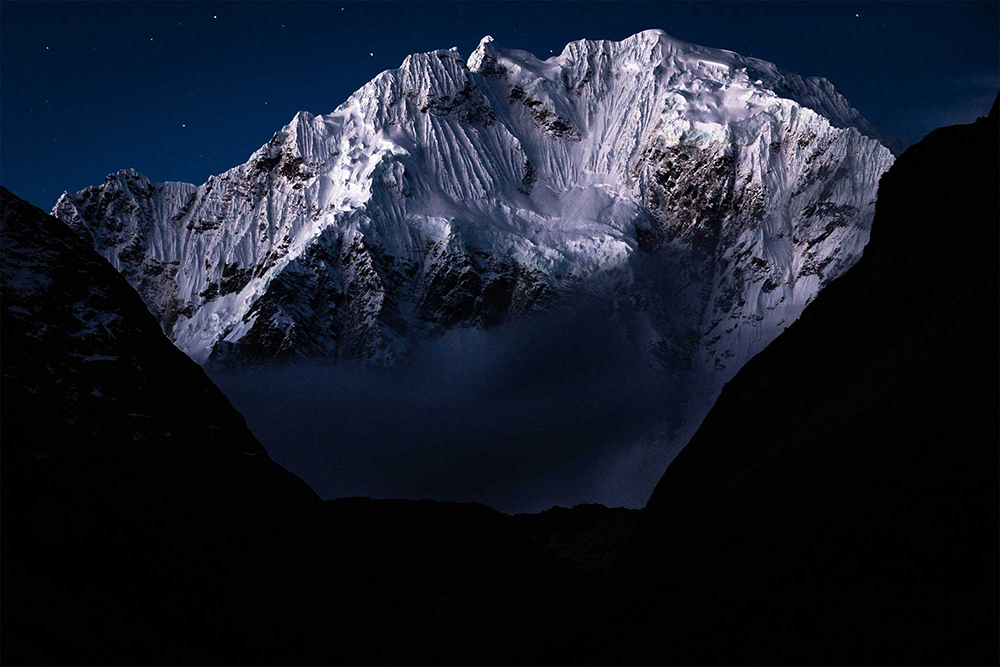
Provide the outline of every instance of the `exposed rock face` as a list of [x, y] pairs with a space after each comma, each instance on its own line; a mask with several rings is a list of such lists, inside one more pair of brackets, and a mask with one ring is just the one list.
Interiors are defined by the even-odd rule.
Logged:
[[1000, 124], [995, 103], [989, 117], [972, 124], [939, 129], [905, 152], [882, 179], [871, 241], [859, 263], [826, 289], [795, 324], [743, 368], [726, 388], [692, 440], [671, 464], [644, 511], [633, 547], [633, 572], [650, 597], [623, 621], [623, 641], [609, 650], [618, 662], [988, 664], [997, 662], [998, 592], [998, 367], [998, 201]]
[[825, 80], [799, 78], [766, 62], [680, 42], [659, 31], [647, 31], [619, 42], [579, 41], [544, 62], [522, 51], [500, 49], [487, 37], [466, 63], [455, 50], [412, 55], [397, 69], [384, 72], [325, 117], [301, 112], [246, 162], [200, 186], [177, 183], [153, 184], [135, 171], [118, 172], [100, 186], [62, 195], [52, 212], [82, 234], [137, 288], [171, 340], [198, 362], [242, 364], [294, 357], [359, 358], [376, 365], [395, 364], [426, 339], [453, 327], [488, 326], [566, 301], [571, 293], [613, 303], [635, 340], [687, 385], [718, 387], [797, 316], [820, 288], [856, 261], [867, 241], [878, 179], [893, 161], [870, 127]]

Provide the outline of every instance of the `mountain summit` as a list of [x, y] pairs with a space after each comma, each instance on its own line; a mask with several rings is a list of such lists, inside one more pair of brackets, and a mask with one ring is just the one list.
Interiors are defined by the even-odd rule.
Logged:
[[156, 184], [131, 169], [109, 175], [103, 184], [60, 196], [52, 212], [85, 237], [132, 283], [175, 344], [200, 363], [245, 365], [292, 358], [361, 359], [376, 366], [398, 364], [423, 342], [454, 328], [491, 326], [582, 297], [610, 305], [616, 325], [674, 376], [718, 387], [798, 316], [820, 288], [856, 262], [868, 239], [878, 181], [894, 160], [870, 126], [826, 80], [786, 73], [771, 63], [676, 40], [653, 29], [618, 42], [579, 40], [545, 61], [485, 38], [466, 61], [455, 48], [408, 56], [399, 68], [381, 73], [327, 116], [301, 112], [246, 162], [200, 185], [171, 182]]

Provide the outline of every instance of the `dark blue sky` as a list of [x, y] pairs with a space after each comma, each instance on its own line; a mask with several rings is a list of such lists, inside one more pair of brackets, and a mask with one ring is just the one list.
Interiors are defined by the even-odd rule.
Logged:
[[525, 49], [544, 57], [578, 38], [620, 39], [646, 28], [661, 28], [678, 38], [766, 59], [798, 74], [826, 76], [880, 129], [915, 141], [938, 125], [969, 121], [986, 113], [1000, 85], [1000, 2], [675, 3], [576, 3], [418, 2], [252, 3], [171, 2], [62, 3], [0, 2], [0, 182], [19, 195], [46, 209], [63, 190], [99, 183], [108, 172], [132, 166], [154, 179], [198, 182], [242, 162], [300, 109], [326, 113], [382, 70], [398, 66], [408, 53], [456, 46], [467, 56], [484, 34], [492, 34], [501, 46]]

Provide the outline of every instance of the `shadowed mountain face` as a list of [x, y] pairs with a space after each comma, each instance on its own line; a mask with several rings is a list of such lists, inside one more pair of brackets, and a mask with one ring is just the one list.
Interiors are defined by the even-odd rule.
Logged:
[[631, 553], [643, 566], [642, 586], [660, 585], [629, 621], [627, 658], [688, 662], [780, 662], [989, 664], [997, 662], [998, 594], [998, 200], [997, 104], [986, 120], [937, 130], [904, 153], [881, 181], [871, 240], [860, 262], [821, 294], [798, 322], [744, 367], [726, 388], [692, 441], [670, 466], [645, 509]]
[[[271, 461], [230, 403], [195, 363], [169, 343], [137, 294], [114, 269], [62, 223], [2, 190], [2, 343], [4, 662], [190, 661], [198, 653], [169, 635], [178, 632], [227, 632], [245, 595], [238, 592], [258, 563], [244, 555], [286, 537], [280, 516], [309, 514], [323, 505], [306, 484]], [[273, 583], [262, 582], [254, 594], [266, 596]]]
[[189, 505], [226, 496], [236, 504], [310, 503], [317, 500], [305, 484], [273, 463], [247, 428], [245, 422], [196, 364], [168, 343], [142, 301], [113, 268], [62, 223], [2, 190], [2, 279], [4, 431], [10, 445], [4, 448], [5, 463], [16, 466], [26, 480], [61, 472], [76, 478], [100, 473], [103, 466], [142, 459], [149, 479], [108, 478], [106, 486], [91, 478], [90, 482], [114, 506], [114, 494], [129, 495], [137, 490], [182, 498], [175, 503]]

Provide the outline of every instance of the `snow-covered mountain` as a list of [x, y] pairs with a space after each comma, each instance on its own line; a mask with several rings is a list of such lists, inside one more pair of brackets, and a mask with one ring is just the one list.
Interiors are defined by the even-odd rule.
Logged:
[[199, 363], [244, 364], [291, 358], [358, 358], [377, 365], [397, 363], [426, 339], [457, 327], [486, 327], [583, 297], [613, 305], [615, 325], [673, 373], [718, 387], [798, 316], [820, 288], [856, 262], [868, 239], [879, 177], [894, 161], [872, 128], [826, 80], [790, 74], [767, 62], [676, 40], [653, 29], [618, 42], [579, 40], [546, 60], [484, 40], [466, 61], [455, 48], [409, 56], [398, 69], [383, 72], [327, 116], [301, 112], [246, 162], [202, 184], [154, 183], [132, 169], [112, 174], [100, 185], [61, 196], [52, 212], [82, 234], [135, 286], [170, 338]]

